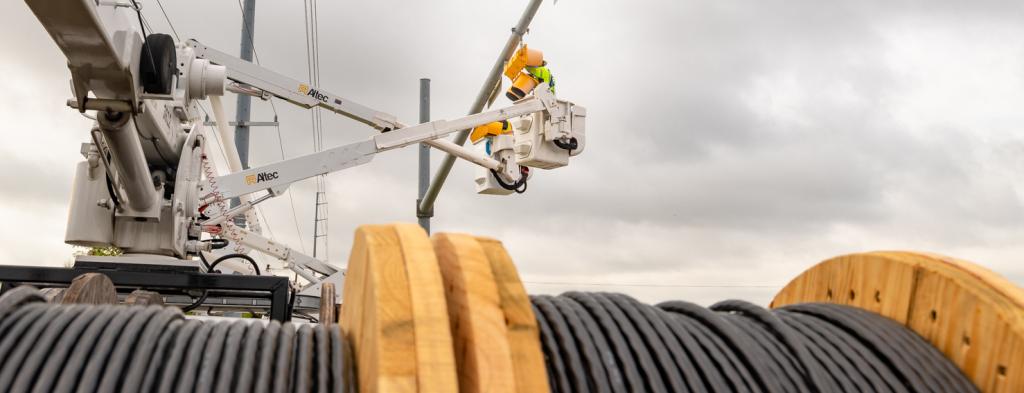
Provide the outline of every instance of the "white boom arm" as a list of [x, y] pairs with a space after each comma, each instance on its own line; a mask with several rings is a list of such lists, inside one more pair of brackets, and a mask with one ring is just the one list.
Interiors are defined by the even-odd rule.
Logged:
[[226, 198], [243, 197], [257, 191], [268, 190], [269, 194], [253, 202], [244, 204], [205, 221], [204, 226], [221, 225], [225, 236], [234, 241], [286, 262], [288, 267], [314, 285], [324, 280], [315, 273], [329, 276], [339, 272], [323, 262], [236, 226], [229, 221], [233, 216], [250, 211], [255, 204], [280, 193], [292, 183], [311, 177], [338, 171], [370, 162], [375, 154], [421, 142], [513, 179], [521, 176], [518, 165], [513, 162], [500, 161], [441, 138], [451, 133], [489, 123], [547, 110], [553, 123], [569, 122], [572, 105], [566, 102], [559, 102], [546, 89], [540, 89], [532, 96], [509, 107], [469, 116], [451, 121], [442, 120], [411, 126], [400, 123], [395, 116], [373, 109], [227, 54], [205, 46], [194, 40], [188, 40], [187, 45], [192, 48], [197, 57], [225, 67], [227, 79], [231, 81], [225, 90], [267, 99], [273, 96], [304, 108], [322, 107], [371, 126], [383, 132], [366, 141], [353, 143], [285, 161], [219, 176], [217, 193], [203, 196], [204, 204], [217, 197]]
[[[304, 108], [322, 107], [371, 126], [383, 132], [366, 141], [354, 143], [268, 165], [240, 171], [218, 177], [217, 197], [226, 198], [245, 196], [258, 191], [269, 190], [269, 194], [205, 221], [204, 225], [222, 225], [224, 237], [286, 262], [288, 267], [313, 284], [318, 284], [324, 280], [315, 273], [330, 276], [339, 271], [321, 261], [239, 227], [228, 221], [234, 216], [251, 210], [253, 205], [280, 193], [292, 183], [311, 177], [338, 171], [370, 162], [377, 153], [422, 142], [510, 178], [521, 176], [518, 166], [513, 162], [500, 161], [441, 138], [456, 131], [547, 110], [553, 125], [568, 129], [573, 105], [557, 99], [545, 89], [537, 89], [532, 96], [509, 107], [464, 117], [450, 121], [442, 120], [411, 126], [400, 123], [395, 116], [365, 106], [208, 47], [190, 39], [187, 43], [198, 57], [226, 67], [226, 79], [231, 81], [226, 90], [267, 99], [273, 96]], [[214, 199], [214, 194], [203, 196], [204, 203]]]
[[[218, 177], [219, 192], [223, 198], [230, 198], [272, 188], [283, 188], [295, 182], [311, 177], [341, 170], [370, 162], [375, 154], [385, 151], [440, 138], [454, 132], [488, 123], [525, 115], [544, 110], [547, 106], [542, 99], [534, 97], [508, 107], [465, 117], [451, 121], [440, 120], [401, 129], [373, 136], [370, 140], [350, 144], [307, 155]], [[549, 92], [552, 106], [565, 106], [565, 104], [555, 103]]]
[[[193, 49], [197, 58], [201, 58], [226, 67], [226, 78], [232, 81], [225, 89], [238, 93], [255, 96], [265, 100], [273, 96], [305, 108], [322, 107], [368, 125], [384, 132], [406, 127], [395, 116], [385, 112], [375, 110], [350, 100], [267, 69], [258, 65], [208, 47], [195, 40], [189, 40], [186, 44]], [[424, 140], [428, 145], [489, 169], [500, 170], [502, 163], [487, 156], [482, 156], [460, 145], [443, 141]], [[349, 166], [345, 166], [334, 170], [344, 169]]]
[[[286, 262], [287, 267], [309, 281], [311, 286], [321, 283], [325, 278], [318, 277], [314, 272], [329, 276], [340, 271], [321, 261], [234, 225], [229, 218], [250, 210], [253, 205], [278, 194], [292, 183], [311, 177], [341, 170], [370, 162], [375, 154], [422, 142], [430, 142], [448, 144], [461, 149], [468, 150], [449, 141], [438, 139], [456, 131], [546, 110], [551, 116], [552, 121], [569, 121], [572, 108], [570, 104], [558, 101], [545, 90], [541, 89], [535, 95], [509, 107], [481, 113], [450, 121], [440, 120], [400, 129], [376, 135], [369, 140], [346, 145], [300, 157], [225, 175], [218, 178], [219, 194], [222, 198], [232, 198], [267, 189], [269, 194], [205, 221], [204, 225], [220, 225], [224, 228], [223, 235], [229, 239]], [[480, 164], [490, 169], [501, 170], [505, 165], [490, 167], [485, 162]], [[470, 160], [478, 156], [470, 151], [467, 155]]]
[[198, 58], [203, 58], [227, 68], [227, 79], [236, 82], [225, 87], [227, 90], [243, 94], [253, 95], [265, 100], [275, 96], [296, 105], [307, 108], [322, 107], [356, 120], [380, 130], [390, 130], [399, 128], [395, 116], [372, 109], [342, 97], [272, 71], [253, 63], [238, 58], [208, 47], [195, 40], [189, 40], [186, 44], [192, 48]]
[[304, 254], [284, 245], [242, 228], [229, 221], [221, 224], [224, 228], [222, 235], [231, 240], [249, 247], [281, 260], [285, 262], [287, 267], [314, 284], [322, 280], [313, 273], [329, 276], [344, 270], [336, 268], [310, 256]]

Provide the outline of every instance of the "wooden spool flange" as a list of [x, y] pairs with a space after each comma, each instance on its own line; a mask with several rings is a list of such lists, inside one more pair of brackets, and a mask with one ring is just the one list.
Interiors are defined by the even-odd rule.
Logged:
[[434, 236], [433, 241], [444, 279], [459, 375], [459, 384], [461, 392], [549, 392], [548, 381], [539, 340], [539, 332], [529, 299], [511, 259], [499, 241], [467, 235], [442, 233]]
[[438, 234], [431, 240], [420, 227], [410, 224], [361, 226], [357, 231], [349, 262], [339, 323], [353, 347], [360, 392], [367, 392], [549, 392], [548, 381], [536, 321], [531, 304], [510, 257], [499, 241], [458, 234]]
[[349, 261], [339, 323], [353, 347], [360, 392], [457, 392], [458, 388], [445, 295], [439, 268], [430, 240], [421, 228], [412, 224], [362, 226], [357, 229]]
[[849, 305], [883, 315], [905, 325], [929, 341], [964, 371], [983, 392], [1024, 392], [1024, 290], [992, 272], [975, 264], [938, 255], [906, 252], [872, 252], [837, 257], [820, 263], [798, 276], [779, 292], [771, 303], [772, 308], [798, 303], [823, 302]]

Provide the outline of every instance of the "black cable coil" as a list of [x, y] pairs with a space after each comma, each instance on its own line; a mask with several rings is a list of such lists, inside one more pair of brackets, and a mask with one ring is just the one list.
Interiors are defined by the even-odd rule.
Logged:
[[179, 309], [171, 307], [110, 305], [48, 305], [39, 292], [29, 287], [18, 287], [0, 297], [0, 390], [8, 392], [290, 392], [353, 392], [356, 385], [348, 346], [338, 326], [269, 322], [239, 319], [233, 322], [216, 322], [186, 319]]
[[[650, 307], [622, 294], [570, 292], [559, 296], [532, 296], [552, 392], [978, 392], [968, 378], [949, 360], [917, 334], [891, 320], [869, 312], [840, 305], [809, 303], [768, 310], [740, 300], [722, 301], [708, 308], [677, 300]], [[7, 392], [352, 392], [356, 386], [350, 350], [338, 326], [253, 321], [217, 322], [185, 319], [177, 308], [131, 306], [51, 305], [31, 287], [17, 287], [0, 298], [0, 384]]]
[[799, 304], [770, 310], [739, 300], [724, 301], [706, 308], [688, 302], [672, 301], [650, 306], [622, 294], [570, 292], [559, 296], [531, 296], [537, 319], [552, 392], [978, 392], [977, 388], [950, 360], [916, 333], [882, 316], [848, 306], [816, 303]]

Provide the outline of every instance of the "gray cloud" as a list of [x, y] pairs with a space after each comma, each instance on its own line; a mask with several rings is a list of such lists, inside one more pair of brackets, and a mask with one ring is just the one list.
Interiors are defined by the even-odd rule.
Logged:
[[[438, 202], [434, 229], [485, 234], [504, 240], [534, 292], [556, 292], [574, 287], [564, 282], [650, 284], [656, 286], [578, 287], [628, 292], [649, 301], [680, 297], [706, 303], [733, 296], [766, 303], [776, 288], [818, 260], [844, 253], [874, 249], [923, 249], [979, 261], [1021, 284], [1024, 271], [1016, 263], [1021, 235], [1024, 140], [1018, 136], [1024, 47], [1019, 46], [1024, 8], [1017, 2], [861, 2], [775, 1], [736, 3], [712, 1], [652, 1], [640, 3], [565, 0], [543, 6], [526, 40], [545, 51], [557, 78], [559, 95], [589, 107], [587, 152], [566, 168], [537, 173], [526, 195], [502, 198], [473, 195], [473, 167], [459, 162]], [[462, 116], [522, 6], [520, 0], [488, 2], [323, 2], [320, 9], [322, 86], [411, 122], [416, 118], [417, 78], [432, 77], [434, 119]], [[329, 176], [331, 261], [344, 262], [357, 224], [414, 220], [415, 148], [380, 155], [369, 165]], [[27, 38], [2, 42], [0, 67], [29, 71], [44, 95], [24, 105], [38, 113], [72, 113], [59, 105], [68, 90], [63, 59], [22, 3], [0, 4], [1, 32]], [[47, 123], [60, 150], [33, 145], [46, 158], [0, 158], [6, 166], [18, 168], [0, 181], [21, 186], [0, 193], [7, 204], [66, 197], [74, 159], [52, 164], [54, 157], [77, 157], [77, 144], [87, 138], [81, 122], [65, 117]], [[299, 2], [259, 2], [256, 41], [261, 64], [300, 80], [307, 75], [302, 13]], [[241, 28], [236, 3], [189, 0], [164, 4], [179, 33], [232, 53]], [[312, 151], [309, 112], [278, 102], [282, 147], [275, 129], [254, 129], [252, 156], [257, 165]], [[314, 186], [306, 181], [292, 187], [297, 220], [288, 197], [267, 202], [263, 210], [277, 239], [310, 248]], [[327, 147], [368, 137], [372, 130], [339, 116], [324, 114]], [[148, 19], [157, 30], [169, 31], [156, 7], [143, 7]], [[254, 119], [263, 120], [274, 116], [268, 103], [255, 103]], [[21, 98], [0, 98], [7, 119]], [[217, 19], [195, 17], [198, 7]]]

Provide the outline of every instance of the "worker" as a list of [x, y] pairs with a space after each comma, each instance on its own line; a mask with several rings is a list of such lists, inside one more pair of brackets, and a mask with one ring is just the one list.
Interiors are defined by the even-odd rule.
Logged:
[[547, 83], [549, 86], [549, 90], [551, 93], [555, 93], [555, 82], [553, 76], [550, 71], [547, 67], [547, 61], [543, 61], [542, 65], [534, 67], [529, 66], [525, 67], [526, 71], [536, 79], [542, 84]]

